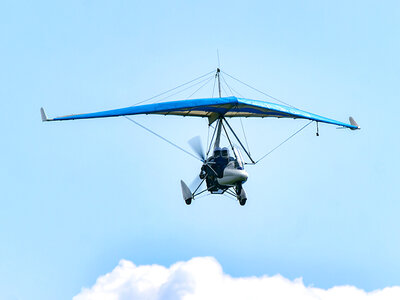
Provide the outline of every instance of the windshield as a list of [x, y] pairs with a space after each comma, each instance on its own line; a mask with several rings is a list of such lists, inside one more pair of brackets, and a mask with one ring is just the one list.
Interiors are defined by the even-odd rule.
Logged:
[[234, 149], [233, 149], [236, 160], [235, 167], [238, 169], [244, 169], [244, 161], [240, 151], [238, 148], [234, 147]]

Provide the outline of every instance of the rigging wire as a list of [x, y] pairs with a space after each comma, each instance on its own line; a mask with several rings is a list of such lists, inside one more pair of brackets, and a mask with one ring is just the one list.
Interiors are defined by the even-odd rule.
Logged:
[[231, 88], [227, 83], [223, 76], [221, 76], [223, 80], [223, 81], [225, 84], [229, 89], [232, 95], [234, 95], [234, 93], [233, 93]]
[[[242, 119], [240, 116], [239, 118], [241, 125], [241, 127], [243, 132], [246, 144], [249, 154], [251, 154], [250, 151], [250, 149], [248, 143], [246, 134], [244, 128], [243, 124]], [[234, 95], [233, 90], [234, 89], [230, 87], [224, 77], [225, 76], [221, 76], [223, 80], [223, 81], [227, 87], [228, 87], [232, 94], [233, 95]], [[240, 93], [235, 92], [240, 95], [238, 96], [244, 97], [239, 94]]]
[[[210, 144], [209, 143], [210, 131], [210, 126], [207, 126], [208, 130], [207, 131], [207, 144], [206, 145]], [[208, 156], [208, 153], [207, 154]]]
[[289, 140], [299, 133], [314, 121], [311, 121], [305, 125], [282, 142], [274, 148], [271, 150], [266, 154], [256, 161], [254, 164], [256, 164], [263, 159], [269, 155], [274, 151], [277, 149]]
[[237, 200], [237, 195], [229, 189], [228, 188], [225, 192], [233, 196], [234, 197], [236, 197], [233, 199]]
[[214, 78], [214, 81], [212, 93], [212, 97], [211, 98], [215, 97], [214, 96], [215, 87], [216, 83], [216, 75]]
[[239, 143], [242, 148], [246, 154], [253, 164], [255, 163], [255, 162], [251, 156], [242, 143], [235, 132], [227, 121], [225, 117], [224, 116], [221, 120], [225, 121], [226, 125], [227, 125], [234, 136]]
[[246, 145], [249, 153], [251, 156], [251, 153], [247, 139], [247, 138], [243, 124], [242, 119], [240, 116], [239, 118], [241, 125], [243, 133], [245, 140]]
[[212, 73], [214, 73], [214, 69], [213, 71], [207, 73], [194, 79], [189, 81], [174, 88], [168, 90], [164, 92], [149, 98], [138, 102], [132, 105], [134, 106], [146, 102], [163, 95], [167, 93], [177, 89], [191, 83], [204, 77]]
[[290, 104], [276, 98], [260, 90], [249, 85], [238, 79], [223, 71], [220, 72], [222, 72], [231, 78], [235, 80], [252, 89], [262, 94], [279, 102], [288, 106], [293, 107], [291, 108], [296, 108], [296, 107]]
[[188, 151], [182, 148], [176, 144], [172, 142], [155, 132], [141, 124], [135, 121], [129, 117], [125, 116], [124, 116], [126, 119], [130, 121], [144, 129], [149, 132], [163, 140], [173, 146], [191, 156], [198, 160], [203, 161]]
[[245, 98], [243, 95], [236, 91], [233, 87], [229, 86], [223, 75], [220, 76], [224, 79], [223, 80], [227, 86], [228, 86], [230, 90], [234, 92], [234, 93], [238, 95], [242, 98]]
[[236, 195], [234, 196], [234, 195], [229, 193], [229, 192], [226, 191], [226, 193], [231, 194], [229, 195], [233, 196], [235, 197], [234, 198], [227, 195], [224, 193], [220, 195], [224, 196], [229, 199], [237, 201]]
[[207, 81], [196, 90], [188, 97], [186, 98], [188, 99], [190, 98], [201, 89], [210, 82], [213, 78], [214, 77], [210, 77], [208, 81]]
[[228, 96], [228, 94], [225, 89], [224, 86], [225, 85], [221, 85], [222, 88], [225, 94]]
[[234, 151], [234, 147], [230, 139], [226, 129], [222, 121], [221, 122], [222, 126], [224, 130], [229, 143], [231, 147], [232, 151]]
[[196, 196], [196, 197], [192, 199], [195, 200], [196, 200], [207, 197], [213, 194], [204, 194], [200, 196]]
[[183, 92], [191, 88], [208, 80], [210, 79], [208, 78], [206, 78], [189, 86], [182, 90], [178, 91], [174, 93], [164, 97], [154, 102], [154, 103], [158, 103], [168, 98]]
[[[249, 163], [252, 164], [256, 164], [263, 159], [269, 155], [274, 151], [280, 147], [304, 129], [314, 121], [311, 121], [305, 125], [278, 145], [263, 156], [254, 163]], [[284, 104], [292, 107], [295, 108], [295, 107], [274, 97], [255, 88], [249, 85], [234, 77], [223, 71], [221, 73], [225, 74], [231, 78], [260, 93]], [[243, 119], [239, 117], [242, 128], [245, 139], [246, 145], [248, 150], [250, 155], [250, 151], [248, 143], [243, 124], [242, 120]], [[224, 82], [232, 92], [233, 88], [230, 87], [224, 77], [223, 75], [222, 78]], [[235, 93], [236, 93], [243, 98], [240, 94], [235, 91]]]

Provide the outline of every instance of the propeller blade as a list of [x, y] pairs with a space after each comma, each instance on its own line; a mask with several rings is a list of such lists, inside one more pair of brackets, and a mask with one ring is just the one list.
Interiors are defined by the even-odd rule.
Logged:
[[198, 156], [202, 161], [205, 161], [206, 157], [202, 144], [200, 136], [195, 136], [197, 137], [194, 137], [188, 141], [189, 144], [193, 150]]
[[197, 175], [191, 183], [190, 185], [190, 189], [193, 193], [199, 186], [199, 189], [201, 189], [200, 183], [201, 184], [203, 180], [198, 176]]

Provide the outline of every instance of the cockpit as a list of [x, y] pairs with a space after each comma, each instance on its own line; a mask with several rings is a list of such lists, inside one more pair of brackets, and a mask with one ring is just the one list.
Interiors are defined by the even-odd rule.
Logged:
[[229, 165], [233, 164], [232, 165], [233, 168], [243, 170], [244, 168], [244, 161], [239, 149], [235, 147], [233, 149], [233, 153], [232, 157], [230, 151], [227, 147], [219, 148], [221, 147], [216, 147], [213, 152], [213, 155], [211, 159], [212, 163], [214, 163], [214, 168], [217, 172], [222, 174], [223, 169], [229, 164]]

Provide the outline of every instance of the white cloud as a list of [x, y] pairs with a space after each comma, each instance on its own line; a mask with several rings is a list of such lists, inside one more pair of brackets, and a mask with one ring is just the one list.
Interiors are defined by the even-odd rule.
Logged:
[[131, 261], [121, 260], [118, 266], [111, 272], [98, 278], [95, 284], [90, 288], [84, 288], [73, 300], [125, 300], [129, 299], [142, 300], [176, 299], [189, 300], [205, 299], [209, 300], [218, 299], [240, 300], [247, 299], [269, 299], [278, 300], [282, 299], [313, 300], [395, 300], [400, 300], [400, 287], [396, 286], [370, 292], [366, 292], [353, 286], [339, 286], [328, 289], [323, 289], [305, 286], [301, 278], [292, 281], [279, 275], [271, 276], [233, 278], [223, 273], [221, 265], [213, 257], [198, 257], [185, 262], [179, 262], [168, 268], [157, 265], [136, 266]]

